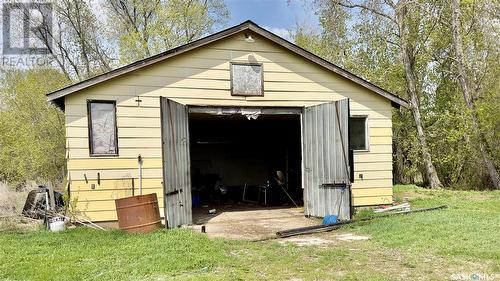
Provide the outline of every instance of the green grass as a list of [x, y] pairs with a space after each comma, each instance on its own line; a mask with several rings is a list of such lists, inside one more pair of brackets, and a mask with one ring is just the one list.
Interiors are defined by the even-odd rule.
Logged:
[[[160, 231], [144, 235], [131, 235], [116, 231], [105, 232], [79, 228], [61, 233], [38, 231], [21, 233], [7, 232], [0, 233], [0, 280], [209, 280], [405, 280], [448, 280], [452, 274], [470, 274], [474, 273], [495, 274], [500, 280], [500, 192], [432, 191], [409, 186], [395, 186], [396, 197], [409, 197], [413, 208], [427, 207], [446, 203], [451, 207], [445, 210], [384, 218], [356, 224], [330, 233], [316, 234], [319, 238], [336, 240], [327, 246], [314, 246], [300, 247], [291, 243], [281, 244], [276, 240], [260, 242], [251, 242], [214, 239], [185, 230]], [[370, 241], [338, 242], [333, 236], [345, 232], [371, 236]]]
[[396, 247], [419, 252], [428, 252], [442, 256], [460, 257], [465, 259], [490, 261], [498, 263], [500, 259], [500, 192], [451, 191], [445, 190], [437, 191], [419, 188], [414, 186], [395, 186], [394, 193], [398, 196], [404, 194], [414, 198], [410, 200], [412, 208], [423, 208], [446, 204], [450, 207], [444, 210], [428, 212], [385, 218], [376, 223], [370, 222], [359, 224], [355, 227], [357, 231], [370, 234], [374, 240], [387, 247]]

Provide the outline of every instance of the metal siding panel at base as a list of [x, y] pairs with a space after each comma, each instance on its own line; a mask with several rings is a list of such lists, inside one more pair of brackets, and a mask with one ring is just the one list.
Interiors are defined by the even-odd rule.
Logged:
[[344, 183], [349, 183], [347, 166], [349, 166], [346, 153], [347, 153], [348, 143], [347, 138], [348, 132], [347, 127], [349, 114], [348, 109], [348, 99], [344, 100], [305, 108], [303, 116], [303, 128], [304, 200], [305, 214], [311, 216], [316, 216], [321, 217], [332, 214], [336, 214], [342, 219], [348, 219], [350, 210], [348, 189], [323, 186], [323, 184]]

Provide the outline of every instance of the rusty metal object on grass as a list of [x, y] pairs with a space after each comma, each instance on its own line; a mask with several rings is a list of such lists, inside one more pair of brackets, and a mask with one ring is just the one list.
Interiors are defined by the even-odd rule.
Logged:
[[127, 232], [136, 233], [146, 233], [161, 228], [161, 217], [160, 219], [158, 200], [155, 192], [151, 194], [134, 196], [118, 199], [115, 200], [116, 209], [117, 213], [119, 228]]

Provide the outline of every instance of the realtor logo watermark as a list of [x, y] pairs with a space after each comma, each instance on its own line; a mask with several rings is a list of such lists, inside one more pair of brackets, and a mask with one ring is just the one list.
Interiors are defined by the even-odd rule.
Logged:
[[2, 5], [2, 55], [1, 62], [4, 67], [22, 67], [42, 66], [53, 63], [49, 52], [52, 45], [52, 3], [48, 2], [4, 2]]
[[474, 273], [455, 273], [450, 276], [451, 281], [452, 280], [460, 280], [458, 281], [467, 280], [473, 280], [471, 281], [480, 280], [484, 280], [489, 281], [494, 280], [498, 280], [497, 277], [500, 277], [496, 274], [480, 273], [472, 272]]

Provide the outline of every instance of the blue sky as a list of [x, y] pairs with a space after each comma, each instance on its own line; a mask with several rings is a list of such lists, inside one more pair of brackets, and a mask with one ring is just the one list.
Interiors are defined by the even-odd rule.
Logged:
[[306, 23], [312, 26], [318, 26], [318, 20], [307, 0], [225, 0], [230, 11], [231, 17], [229, 23], [230, 27], [250, 19], [260, 26], [269, 30], [274, 33], [283, 37], [287, 37], [287, 31], [295, 28], [297, 23]]

